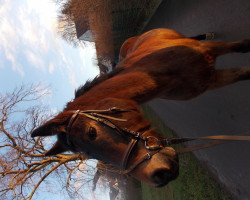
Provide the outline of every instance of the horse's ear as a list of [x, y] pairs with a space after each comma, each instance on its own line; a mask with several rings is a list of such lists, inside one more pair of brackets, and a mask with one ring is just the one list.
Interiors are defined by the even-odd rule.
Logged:
[[50, 156], [62, 153], [68, 150], [69, 149], [66, 149], [64, 145], [58, 140], [53, 146], [52, 148], [45, 153], [45, 156]]
[[55, 118], [54, 118], [37, 128], [32, 131], [31, 136], [32, 137], [42, 136], [42, 137], [55, 135], [60, 133], [65, 132], [66, 126], [63, 122]]

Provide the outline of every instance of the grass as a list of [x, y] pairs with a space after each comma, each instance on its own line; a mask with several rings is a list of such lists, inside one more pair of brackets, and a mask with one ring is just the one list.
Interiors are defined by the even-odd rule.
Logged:
[[[165, 200], [163, 199], [172, 200], [231, 200], [232, 198], [230, 194], [224, 190], [222, 186], [213, 179], [208, 170], [203, 167], [192, 153], [187, 153], [179, 156], [180, 166], [180, 173], [178, 178], [170, 183], [166, 186], [162, 188], [153, 188], [145, 184], [142, 184], [142, 200], [150, 200], [152, 199], [157, 200]], [[147, 106], [143, 106], [143, 110], [145, 115], [147, 119], [151, 121], [153, 126], [160, 132], [164, 135], [170, 137], [175, 135], [175, 133], [165, 126], [159, 117]]]

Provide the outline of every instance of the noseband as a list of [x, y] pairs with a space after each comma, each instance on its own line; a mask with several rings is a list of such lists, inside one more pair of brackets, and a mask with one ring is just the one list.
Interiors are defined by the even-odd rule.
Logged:
[[[68, 124], [66, 138], [67, 136], [67, 144], [70, 146], [74, 146], [70, 140], [70, 134], [72, 126], [74, 122], [79, 115], [82, 115], [88, 118], [98, 122], [114, 130], [119, 134], [130, 138], [130, 142], [129, 142], [128, 146], [123, 155], [121, 167], [122, 167], [122, 173], [125, 174], [129, 173], [135, 169], [138, 166], [144, 162], [152, 158], [152, 156], [159, 152], [162, 149], [169, 146], [174, 144], [178, 144], [194, 140], [217, 140], [215, 141], [204, 145], [200, 145], [189, 147], [185, 147], [179, 150], [177, 153], [184, 153], [201, 149], [206, 148], [220, 144], [224, 143], [226, 141], [250, 141], [250, 136], [228, 135], [221, 135], [211, 136], [192, 138], [168, 138], [160, 139], [154, 136], [143, 136], [145, 132], [141, 133], [125, 128], [120, 127], [114, 124], [112, 121], [118, 121], [123, 122], [127, 121], [126, 119], [118, 118], [111, 116], [110, 115], [128, 112], [133, 111], [131, 110], [122, 109], [115, 107], [105, 110], [89, 110], [81, 111], [79, 110], [73, 111], [72, 110], [73, 114]], [[128, 161], [132, 153], [135, 146], [139, 141], [142, 141], [147, 152], [144, 156], [132, 165], [133, 166], [128, 167]]]

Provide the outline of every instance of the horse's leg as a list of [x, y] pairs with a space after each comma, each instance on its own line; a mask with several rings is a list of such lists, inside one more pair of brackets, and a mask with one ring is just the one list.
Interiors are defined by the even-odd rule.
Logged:
[[215, 36], [216, 35], [212, 32], [207, 32], [209, 33], [194, 36], [193, 37], [189, 37], [190, 39], [201, 40], [213, 40]]
[[212, 75], [211, 82], [208, 88], [208, 90], [211, 90], [219, 88], [227, 85], [232, 84], [239, 81], [246, 80], [250, 80], [250, 66], [249, 68], [245, 67], [241, 68], [239, 68], [225, 69], [215, 70], [214, 74]]
[[250, 52], [250, 39], [245, 39], [245, 40], [234, 42], [203, 42], [201, 43], [204, 48], [209, 49], [209, 53], [214, 56], [219, 56], [225, 54], [234, 52], [243, 53]]
[[[250, 66], [249, 68], [245, 67], [241, 68], [239, 68], [225, 69], [216, 70], [213, 74], [211, 79], [211, 83], [208, 88], [210, 90], [222, 87], [239, 81], [245, 80], [249, 80], [250, 78]], [[248, 40], [244, 40], [235, 42], [206, 42], [202, 43], [206, 49], [208, 48], [210, 54], [216, 57], [217, 56], [225, 54], [234, 52], [243, 53], [250, 52], [250, 39], [246, 39]]]

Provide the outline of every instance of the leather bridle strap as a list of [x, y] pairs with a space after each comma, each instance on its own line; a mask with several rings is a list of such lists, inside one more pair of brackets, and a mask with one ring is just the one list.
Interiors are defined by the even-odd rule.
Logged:
[[178, 150], [177, 153], [184, 153], [198, 150], [202, 149], [207, 148], [221, 144], [222, 144], [229, 141], [250, 141], [250, 136], [248, 135], [216, 135], [212, 136], [208, 136], [192, 138], [187, 137], [183, 138], [167, 138], [159, 141], [164, 147], [176, 144], [185, 143], [185, 142], [201, 140], [212, 140], [212, 142], [206, 144], [196, 145], [189, 147], [184, 147]]
[[222, 144], [226, 143], [228, 141], [216, 140], [205, 144], [201, 144], [189, 146], [180, 148], [176, 148], [175, 150], [178, 154], [182, 154], [190, 152], [193, 152], [199, 150], [208, 148]]
[[75, 111], [74, 112], [74, 113], [70, 119], [69, 123], [68, 124], [66, 129], [68, 133], [72, 130], [71, 129], [72, 125], [80, 111], [81, 110], [77, 110]]
[[[71, 128], [78, 115], [80, 111], [81, 110], [77, 110], [75, 111], [74, 112], [74, 113], [70, 119], [70, 120], [66, 128], [67, 133], [70, 133], [71, 132]], [[72, 146], [70, 147], [75, 149], [73, 143], [70, 141], [69, 134], [66, 134], [66, 141], [68, 146]]]
[[128, 160], [131, 153], [138, 141], [137, 139], [132, 138], [124, 154], [122, 161], [122, 169], [127, 169]]
[[140, 159], [127, 169], [125, 170], [123, 170], [122, 174], [127, 174], [134, 170], [134, 169], [144, 162], [152, 158], [152, 156], [159, 152], [159, 149], [158, 151], [150, 152], [149, 152], [146, 154]]

